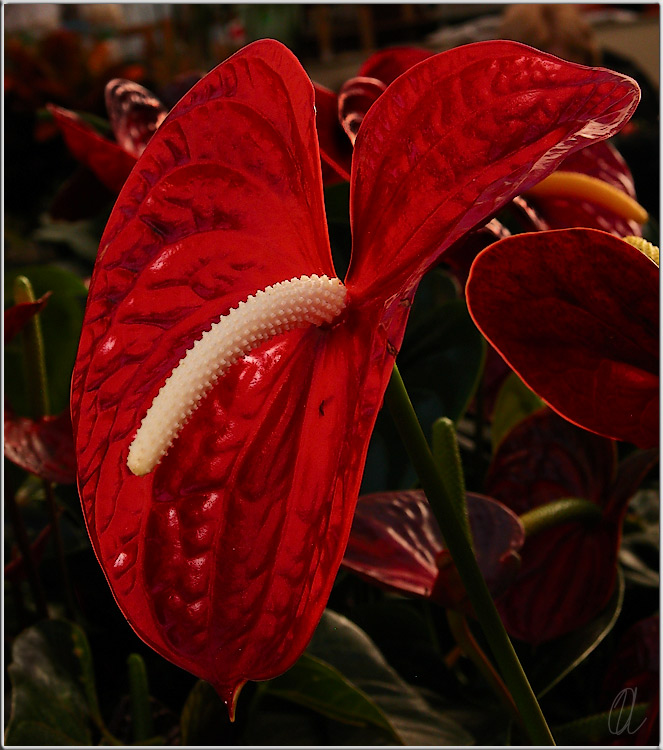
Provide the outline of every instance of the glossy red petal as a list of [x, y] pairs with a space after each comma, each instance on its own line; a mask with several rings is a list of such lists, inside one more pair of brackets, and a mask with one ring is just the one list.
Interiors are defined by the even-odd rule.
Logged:
[[48, 292], [39, 299], [30, 303], [22, 303], [11, 306], [4, 311], [4, 340], [5, 344], [12, 340], [23, 328], [27, 322], [44, 308], [52, 292]]
[[[541, 532], [526, 540], [521, 552], [521, 568], [517, 579], [497, 603], [506, 627], [514, 637], [532, 643], [538, 643], [558, 637], [587, 623], [606, 605], [614, 589], [620, 533], [620, 522], [606, 515], [599, 523], [570, 522]], [[501, 443], [495, 455], [485, 482], [485, 491], [520, 515], [543, 504], [562, 498], [575, 497], [591, 501], [605, 509], [609, 502], [616, 458], [614, 442], [581, 430], [546, 410], [532, 415], [514, 428]]]
[[349, 181], [352, 156], [352, 145], [340, 126], [338, 116], [338, 99], [336, 93], [318, 84], [314, 84], [315, 94], [316, 120], [320, 152], [322, 161], [324, 184], [330, 184], [340, 181]]
[[311, 273], [334, 275], [326, 231], [311, 84], [297, 60], [278, 42], [262, 41], [248, 46], [210, 73], [175, 107], [153, 137], [121, 193], [103, 237], [91, 287], [72, 388], [72, 404], [79, 461], [79, 485], [90, 538], [119, 605], [138, 634], [165, 657], [213, 683], [230, 706], [245, 680], [270, 678], [290, 667], [305, 647], [324, 608], [348, 536], [368, 442], [394, 356], [386, 344], [387, 332], [401, 338], [407, 310], [396, 305], [379, 325], [380, 308], [356, 310], [351, 304], [334, 328], [296, 330], [279, 335], [236, 363], [206, 396], [157, 469], [141, 478], [131, 475], [126, 465], [128, 449], [141, 419], [166, 377], [198, 336], [211, 322], [257, 291], [282, 280]]
[[57, 416], [43, 417], [35, 420], [15, 415], [9, 407], [5, 404], [4, 417], [4, 456], [23, 469], [46, 480], [62, 484], [70, 484], [76, 482], [76, 464], [70, 415], [67, 411]]
[[359, 76], [377, 79], [388, 85], [410, 68], [435, 54], [425, 49], [414, 47], [394, 47], [374, 53], [363, 63], [358, 73]]
[[[585, 227], [594, 228], [609, 232], [618, 236], [641, 235], [642, 231], [641, 226], [634, 221], [625, 219], [589, 200], [582, 201], [559, 198], [535, 199], [530, 199], [541, 213], [551, 229], [577, 227]], [[601, 179], [626, 193], [630, 197], [636, 199], [634, 183], [630, 170], [618, 151], [609, 142], [599, 142], [578, 151], [563, 161], [558, 169], [568, 171], [577, 172]]]
[[[417, 490], [363, 495], [359, 500], [343, 562], [344, 566], [370, 581], [389, 589], [419, 597], [430, 598], [444, 606], [468, 609], [464, 587], [446, 550], [439, 528], [423, 492]], [[468, 514], [479, 564], [492, 593], [497, 596], [511, 581], [517, 570], [517, 553], [524, 541], [524, 532], [519, 520], [512, 512], [489, 498], [467, 493]]]
[[639, 89], [633, 79], [605, 70], [572, 64], [517, 43], [496, 41], [478, 43], [450, 50], [425, 60], [394, 81], [367, 113], [355, 145], [351, 190], [351, 214], [354, 230], [353, 256], [347, 278], [348, 286], [361, 295], [388, 295], [415, 283], [451, 244], [466, 232], [484, 222], [511, 199], [552, 172], [567, 155], [591, 143], [616, 133], [632, 114], [639, 100]]
[[106, 84], [105, 93], [106, 107], [116, 140], [119, 146], [133, 156], [137, 158], [141, 155], [153, 134], [166, 117], [167, 111], [164, 105], [147, 89], [136, 82], [123, 79], [113, 79]]
[[68, 148], [74, 157], [82, 164], [90, 168], [103, 184], [115, 194], [119, 192], [127, 178], [136, 161], [135, 157], [116, 144], [97, 134], [95, 130], [73, 112], [54, 105], [48, 105], [49, 110], [53, 116], [64, 138]]
[[586, 429], [647, 448], [658, 444], [659, 387], [658, 320], [659, 268], [630, 244], [598, 230], [575, 229], [519, 235], [504, 239], [480, 253], [472, 268], [466, 290], [469, 309], [478, 327], [520, 377], [558, 413]]

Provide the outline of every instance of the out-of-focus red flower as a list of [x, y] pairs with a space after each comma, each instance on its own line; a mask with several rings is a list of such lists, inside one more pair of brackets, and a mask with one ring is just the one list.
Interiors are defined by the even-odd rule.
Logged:
[[[441, 532], [423, 492], [415, 490], [361, 496], [358, 501], [343, 565], [368, 580], [388, 589], [418, 597], [428, 598], [443, 606], [469, 613], [471, 609], [464, 586], [444, 544]], [[468, 492], [467, 507], [474, 548], [480, 568], [493, 596], [499, 596], [512, 581], [519, 568], [518, 552], [524, 541], [524, 531], [517, 515], [490, 498]]]
[[[313, 86], [292, 53], [275, 41], [260, 41], [246, 47], [202, 79], [169, 114], [146, 147], [121, 192], [103, 236], [92, 281], [72, 387], [72, 409], [82, 503], [92, 544], [119, 605], [138, 634], [162, 655], [212, 683], [231, 708], [244, 681], [268, 679], [290, 667], [304, 650], [324, 609], [349, 536], [368, 444], [419, 281], [451, 244], [552, 171], [567, 153], [618, 130], [638, 103], [638, 89], [630, 78], [566, 63], [517, 44], [497, 42], [471, 45], [432, 57], [393, 82], [366, 114], [356, 140], [349, 191], [354, 254], [344, 283], [329, 281], [344, 294], [345, 308], [324, 324], [305, 324], [290, 304], [255, 326], [276, 326], [261, 343], [240, 339], [230, 364], [214, 361], [193, 373], [205, 393], [190, 412], [179, 391], [168, 403], [161, 428], [145, 437], [173, 434], [173, 440], [136, 475], [126, 466], [131, 446], [158, 393], [183, 360], [195, 363], [194, 345], [218, 320], [222, 331], [278, 283], [282, 291], [312, 275], [335, 277], [326, 227]], [[283, 328], [287, 308], [298, 328]]]
[[114, 194], [119, 193], [137, 159], [166, 115], [166, 109], [156, 97], [141, 85], [129, 80], [113, 79], [106, 84], [105, 93], [106, 105], [115, 138], [114, 142], [100, 134], [76, 113], [54, 105], [48, 105], [48, 109], [53, 116], [72, 154], [80, 163], [89, 168], [100, 181]]
[[480, 253], [473, 264], [466, 290], [468, 306], [476, 325], [523, 381], [558, 413], [579, 426], [605, 436], [631, 442], [644, 449], [659, 444], [659, 268], [652, 260], [628, 243], [609, 234], [592, 229], [571, 229], [517, 235], [501, 240]]
[[555, 638], [578, 628], [590, 621], [608, 602], [615, 586], [622, 523], [629, 501], [657, 459], [656, 451], [637, 451], [618, 465], [614, 442], [580, 429], [546, 409], [530, 416], [515, 427], [502, 441], [494, 457], [485, 482], [485, 492], [521, 516], [526, 512], [546, 503], [565, 498], [579, 498], [595, 503], [603, 512], [599, 522], [572, 521], [547, 529], [527, 538], [521, 552], [521, 568], [516, 580], [497, 603], [506, 627], [514, 637], [535, 644]]

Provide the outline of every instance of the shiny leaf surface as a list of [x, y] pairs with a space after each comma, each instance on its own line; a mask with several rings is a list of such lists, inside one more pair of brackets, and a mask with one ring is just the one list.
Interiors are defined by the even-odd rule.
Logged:
[[586, 429], [646, 448], [658, 444], [659, 385], [658, 324], [659, 268], [631, 245], [601, 231], [576, 229], [513, 236], [487, 248], [475, 260], [467, 286], [468, 305], [473, 319], [491, 343], [533, 391], [564, 417]]
[[[635, 81], [602, 69], [583, 68], [515, 43], [495, 41], [468, 45], [428, 58], [393, 83], [367, 113], [356, 141], [353, 162], [351, 213], [354, 229], [353, 257], [346, 282], [362, 294], [378, 287], [384, 295], [404, 284], [404, 279], [420, 276], [463, 234], [488, 219], [515, 196], [551, 173], [567, 155], [595, 140], [603, 140], [616, 132], [631, 117], [640, 96]], [[372, 179], [377, 170], [383, 175], [380, 181]]]

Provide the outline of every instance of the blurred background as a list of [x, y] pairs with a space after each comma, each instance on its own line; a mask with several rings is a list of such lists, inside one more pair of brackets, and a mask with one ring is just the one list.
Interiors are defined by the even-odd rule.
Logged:
[[416, 46], [438, 51], [469, 42], [494, 38], [516, 39], [570, 60], [609, 67], [636, 77], [644, 93], [629, 143], [619, 145], [633, 171], [640, 200], [658, 219], [659, 4], [522, 5], [492, 4], [108, 4], [5, 3], [4, 7], [5, 201], [5, 261], [10, 265], [58, 260], [75, 263], [77, 255], [91, 259], [112, 202], [86, 223], [52, 210], [55, 195], [77, 166], [45, 106], [48, 102], [105, 119], [104, 86], [114, 76], [138, 81], [156, 94], [170, 108], [199, 77], [249, 41], [265, 37], [277, 38], [293, 49], [313, 80], [334, 90], [356, 73], [361, 63], [375, 50], [396, 45]]

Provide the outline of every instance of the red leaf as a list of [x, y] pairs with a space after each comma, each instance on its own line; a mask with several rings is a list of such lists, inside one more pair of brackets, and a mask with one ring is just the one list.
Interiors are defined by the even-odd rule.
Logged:
[[[443, 606], [469, 610], [465, 589], [444, 545], [438, 524], [422, 491], [405, 491], [396, 493], [377, 493], [359, 497], [351, 533], [342, 564], [370, 581], [389, 589], [419, 597], [430, 598]], [[515, 514], [489, 498], [469, 493], [467, 497], [468, 515], [479, 565], [493, 595], [501, 593], [513, 579], [518, 567], [518, 552], [524, 541], [523, 527]]]
[[632, 493], [625, 489], [629, 483], [634, 490], [655, 461], [654, 453], [634, 455], [630, 466], [621, 466], [615, 481], [616, 456], [615, 443], [579, 429], [545, 409], [520, 422], [502, 441], [494, 457], [485, 482], [485, 491], [518, 514], [559, 499], [573, 497], [592, 501], [603, 509], [603, 519], [596, 523], [570, 522], [542, 531], [526, 540], [521, 552], [521, 569], [515, 582], [498, 602], [505, 625], [514, 637], [532, 643], [547, 641], [581, 627], [599, 613], [607, 603], [614, 588], [623, 515]]
[[62, 484], [74, 483], [76, 479], [76, 465], [70, 416], [67, 411], [57, 416], [43, 417], [35, 420], [15, 415], [7, 404], [5, 404], [4, 417], [4, 452], [6, 457], [21, 468], [46, 480]]
[[[584, 68], [521, 45], [496, 41], [471, 44], [427, 59], [393, 82], [367, 113], [357, 138], [353, 160], [351, 208], [355, 231], [352, 262], [347, 277], [361, 295], [379, 288], [382, 294], [403, 285], [406, 277], [420, 276], [464, 233], [487, 220], [511, 199], [552, 172], [566, 156], [593, 141], [610, 137], [629, 119], [638, 103], [639, 91], [633, 80], [602, 69]], [[377, 171], [383, 177], [378, 182], [372, 178]]]
[[66, 109], [49, 104], [48, 107], [62, 133], [68, 148], [74, 157], [85, 166], [89, 167], [105, 186], [115, 194], [119, 192], [135, 163], [136, 159], [121, 147], [97, 134], [95, 130], [74, 113]]
[[52, 292], [48, 292], [39, 299], [31, 303], [22, 303], [11, 306], [4, 311], [4, 340], [5, 344], [9, 343], [23, 328], [27, 322], [44, 308]]
[[469, 309], [478, 327], [520, 377], [558, 413], [586, 429], [647, 448], [658, 443], [659, 386], [658, 365], [658, 267], [630, 244], [598, 230], [575, 229], [518, 235], [502, 240], [483, 251], [474, 262], [466, 290]]
[[136, 158], [141, 155], [153, 134], [166, 117], [167, 111], [160, 101], [148, 90], [139, 84], [125, 79], [113, 79], [106, 84], [105, 93], [106, 106], [117, 143], [128, 153]]

